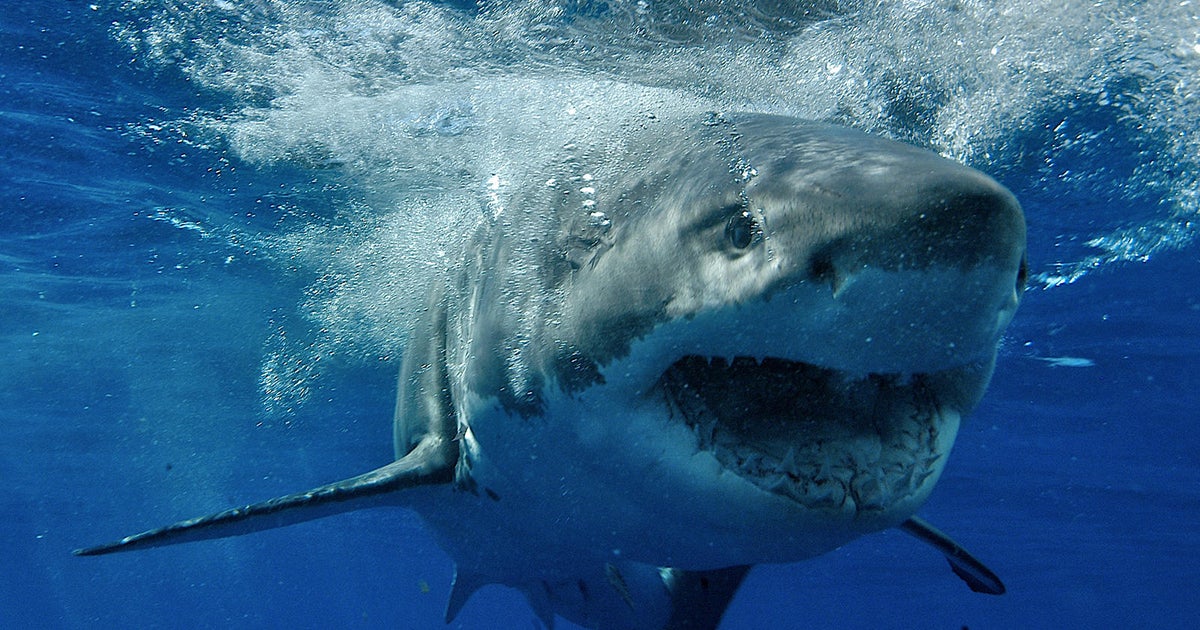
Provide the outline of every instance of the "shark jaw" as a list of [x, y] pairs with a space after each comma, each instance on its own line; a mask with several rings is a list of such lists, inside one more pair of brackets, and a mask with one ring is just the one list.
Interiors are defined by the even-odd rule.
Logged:
[[954, 380], [952, 374], [868, 374], [859, 376], [806, 363], [769, 357], [760, 360], [744, 356], [732, 358], [687, 355], [674, 362], [663, 374], [653, 391], [662, 398], [672, 419], [690, 427], [698, 451], [710, 453], [725, 470], [731, 471], [763, 490], [787, 498], [808, 510], [893, 522], [909, 517], [935, 485], [955, 439], [961, 414], [944, 403], [940, 383]]
[[[991, 376], [999, 338], [1017, 302], [1018, 270], [982, 266], [961, 269], [928, 269], [888, 272], [861, 269], [843, 280], [840, 293], [824, 282], [801, 281], [752, 299], [677, 309], [678, 297], [667, 304], [664, 320], [629, 344], [627, 352], [600, 368], [598, 383], [574, 395], [582, 407], [572, 412], [557, 406], [553, 415], [581, 417], [580, 433], [606, 430], [620, 446], [580, 457], [586, 460], [624, 451], [627, 468], [653, 471], [646, 503], [659, 507], [669, 499], [683, 505], [663, 517], [688, 526], [689, 537], [705, 541], [704, 531], [725, 536], [719, 553], [668, 535], [672, 562], [697, 562], [688, 568], [804, 559], [828, 551], [857, 536], [893, 527], [913, 516], [933, 490], [948, 459], [962, 418], [976, 406]], [[589, 417], [604, 430], [587, 426]]]

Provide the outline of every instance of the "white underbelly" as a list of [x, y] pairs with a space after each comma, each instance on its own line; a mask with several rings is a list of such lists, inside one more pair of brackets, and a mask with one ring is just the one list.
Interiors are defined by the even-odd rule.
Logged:
[[[822, 554], [864, 534], [891, 526], [898, 522], [894, 514], [884, 520], [841, 509], [814, 510], [761, 488], [723, 467], [710, 452], [698, 450], [688, 428], [654, 417], [655, 408], [613, 410], [603, 417], [591, 416], [587, 399], [563, 397], [551, 402], [544, 416], [529, 418], [510, 416], [494, 403], [475, 407], [462, 442], [474, 487], [455, 491], [452, 507], [425, 509], [427, 520], [459, 554], [474, 555], [478, 566], [509, 572], [518, 564], [541, 567], [625, 560], [686, 569], [703, 569], [768, 562], [792, 562]], [[952, 444], [955, 431], [946, 431], [945, 439]]]

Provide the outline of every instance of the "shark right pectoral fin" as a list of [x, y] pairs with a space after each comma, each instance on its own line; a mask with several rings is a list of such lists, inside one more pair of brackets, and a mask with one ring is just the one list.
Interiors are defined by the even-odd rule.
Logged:
[[905, 532], [932, 546], [943, 554], [949, 563], [954, 573], [965, 582], [972, 591], [985, 594], [1000, 595], [1006, 593], [1006, 588], [998, 576], [954, 540], [919, 517], [913, 516], [899, 526]]
[[179, 522], [126, 537], [118, 541], [75, 550], [74, 555], [89, 556], [195, 541], [231, 537], [286, 526], [349, 511], [386, 504], [389, 494], [412, 487], [452, 483], [457, 456], [457, 444], [431, 433], [403, 458], [367, 473], [306, 491]]

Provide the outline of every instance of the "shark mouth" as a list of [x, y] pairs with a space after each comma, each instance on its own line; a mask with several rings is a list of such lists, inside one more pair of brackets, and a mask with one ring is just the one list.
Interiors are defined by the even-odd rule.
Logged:
[[731, 470], [765, 490], [789, 498], [811, 509], [881, 515], [897, 504], [923, 499], [938, 477], [958, 428], [959, 413], [941, 407], [929, 375], [871, 374], [857, 378], [836, 370], [784, 359], [739, 357], [729, 361], [722, 357], [708, 358], [693, 355], [680, 358], [662, 374], [658, 390], [665, 396], [671, 416], [692, 428], [699, 449], [711, 452], [726, 470]]

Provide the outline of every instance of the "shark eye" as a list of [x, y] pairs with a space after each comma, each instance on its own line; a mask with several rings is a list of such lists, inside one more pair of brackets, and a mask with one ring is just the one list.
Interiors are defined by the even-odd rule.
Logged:
[[731, 215], [726, 224], [725, 233], [726, 238], [733, 247], [740, 250], [748, 248], [760, 240], [763, 232], [751, 212], [747, 209], [741, 208]]

